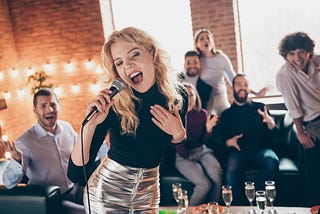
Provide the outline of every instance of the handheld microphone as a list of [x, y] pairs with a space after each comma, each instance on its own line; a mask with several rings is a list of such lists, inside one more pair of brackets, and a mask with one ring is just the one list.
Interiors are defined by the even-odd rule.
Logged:
[[[110, 100], [111, 99], [119, 92], [126, 88], [127, 85], [126, 84], [123, 79], [117, 78], [118, 79], [114, 80], [109, 90], [113, 91], [112, 92], [109, 96], [110, 96]], [[98, 112], [99, 112], [96, 106], [94, 106], [91, 111], [86, 117], [82, 124], [82, 126], [85, 126], [90, 119]]]

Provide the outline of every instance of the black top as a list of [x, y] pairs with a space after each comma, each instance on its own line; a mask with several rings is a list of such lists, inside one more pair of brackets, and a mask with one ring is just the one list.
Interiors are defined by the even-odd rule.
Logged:
[[[207, 105], [211, 95], [212, 89], [212, 87], [208, 84], [204, 82], [201, 78], [198, 78], [197, 81], [196, 88], [201, 100], [202, 106], [205, 109], [207, 109]], [[185, 73], [179, 73], [177, 77], [183, 81], [185, 80]]]
[[[167, 102], [164, 96], [159, 93], [157, 85], [155, 85], [145, 93], [139, 93], [134, 91], [135, 95], [143, 101], [140, 103], [134, 101], [140, 122], [137, 128], [136, 136], [130, 135], [121, 135], [120, 117], [115, 112], [112, 107], [106, 119], [96, 127], [90, 149], [90, 158], [86, 166], [87, 173], [94, 164], [94, 160], [99, 149], [105, 138], [107, 131], [110, 130], [110, 148], [108, 152], [108, 157], [121, 164], [128, 166], [140, 168], [152, 168], [158, 166], [161, 161], [167, 145], [171, 143], [172, 136], [165, 133], [151, 121], [152, 116], [150, 112], [150, 105], [158, 104], [167, 109], [168, 109]], [[83, 181], [83, 167], [75, 165], [70, 157], [68, 172], [69, 179], [75, 182], [79, 182]], [[179, 92], [183, 98], [183, 107], [180, 111], [180, 116], [182, 120], [183, 124], [185, 124], [188, 101], [187, 92], [181, 88]]]
[[[264, 104], [257, 102], [250, 102], [242, 106], [233, 103], [230, 108], [224, 111], [221, 116], [221, 130], [222, 138], [223, 142], [239, 134], [243, 133], [243, 137], [237, 140], [242, 152], [249, 154], [251, 153], [255, 153], [263, 149], [271, 147], [271, 137], [278, 133], [278, 127], [276, 127], [271, 130], [268, 129], [267, 124], [262, 122], [263, 118], [257, 111], [259, 109], [264, 112]], [[232, 147], [229, 147], [230, 150], [236, 150]]]

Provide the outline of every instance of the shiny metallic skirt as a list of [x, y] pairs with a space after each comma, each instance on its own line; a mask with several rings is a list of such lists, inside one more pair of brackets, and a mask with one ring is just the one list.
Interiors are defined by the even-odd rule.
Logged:
[[[159, 206], [160, 199], [159, 178], [159, 167], [149, 168], [151, 169], [130, 167], [122, 165], [106, 157], [103, 161], [93, 173], [88, 182], [90, 207], [91, 214], [118, 213], [156, 213]], [[87, 194], [87, 189], [84, 190], [84, 203], [87, 214], [89, 213], [89, 208]]]

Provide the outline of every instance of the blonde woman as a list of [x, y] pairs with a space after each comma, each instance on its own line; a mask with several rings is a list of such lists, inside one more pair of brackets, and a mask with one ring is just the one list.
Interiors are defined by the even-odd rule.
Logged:
[[[89, 199], [86, 203], [88, 197], [85, 192], [84, 200], [87, 211], [94, 213], [118, 213], [122, 211], [126, 213], [142, 212], [147, 213], [156, 213], [159, 205], [159, 165], [167, 145], [182, 143], [186, 140], [185, 118], [188, 103], [186, 91], [179, 84], [174, 73], [171, 72], [167, 55], [159, 46], [154, 39], [142, 30], [133, 27], [129, 27], [112, 33], [105, 43], [102, 49], [102, 63], [108, 75], [106, 82], [110, 85], [117, 77], [125, 81], [128, 87], [110, 100], [111, 91], [107, 89], [101, 91], [98, 95], [87, 107], [87, 115], [95, 106], [99, 111], [87, 124], [83, 130], [84, 161], [87, 172], [89, 171], [95, 156], [107, 132], [110, 131], [110, 147], [107, 158], [101, 163], [88, 180]], [[80, 139], [76, 144], [70, 158], [69, 171], [69, 178], [75, 182], [83, 182], [81, 143]]]
[[217, 125], [218, 115], [210, 116], [206, 110], [202, 108], [200, 97], [194, 85], [190, 83], [185, 83], [184, 85], [187, 90], [189, 103], [188, 107], [187, 120], [188, 127], [187, 128], [188, 137], [186, 143], [177, 145], [176, 148], [177, 154], [175, 163], [178, 170], [182, 174], [194, 184], [193, 194], [190, 199], [190, 205], [195, 206], [207, 202], [206, 199], [210, 201], [219, 201], [220, 197], [222, 177], [222, 170], [220, 164], [214, 155], [212, 150], [205, 145], [210, 141], [212, 134], [212, 129]]

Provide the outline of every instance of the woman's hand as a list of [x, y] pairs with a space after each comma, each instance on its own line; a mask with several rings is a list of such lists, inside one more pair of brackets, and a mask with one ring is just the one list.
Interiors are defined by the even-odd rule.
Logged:
[[173, 112], [171, 112], [167, 110], [159, 105], [152, 105], [150, 111], [153, 117], [152, 120], [161, 130], [170, 135], [172, 135], [172, 142], [174, 143], [178, 143], [182, 141], [183, 141], [186, 136], [186, 131], [183, 125], [180, 117], [178, 107], [174, 108]]
[[113, 103], [113, 100], [110, 99], [110, 95], [112, 92], [112, 91], [108, 89], [103, 89], [105, 90], [101, 90], [95, 99], [87, 105], [87, 115], [91, 112], [94, 107], [95, 107], [99, 110], [98, 111], [90, 120], [91, 121], [95, 121], [96, 124], [99, 124], [104, 121], [108, 114], [111, 107]]
[[215, 127], [217, 124], [217, 123], [219, 116], [217, 115], [212, 115], [214, 116], [208, 115], [206, 122], [206, 129], [208, 133], [211, 133], [214, 126]]

